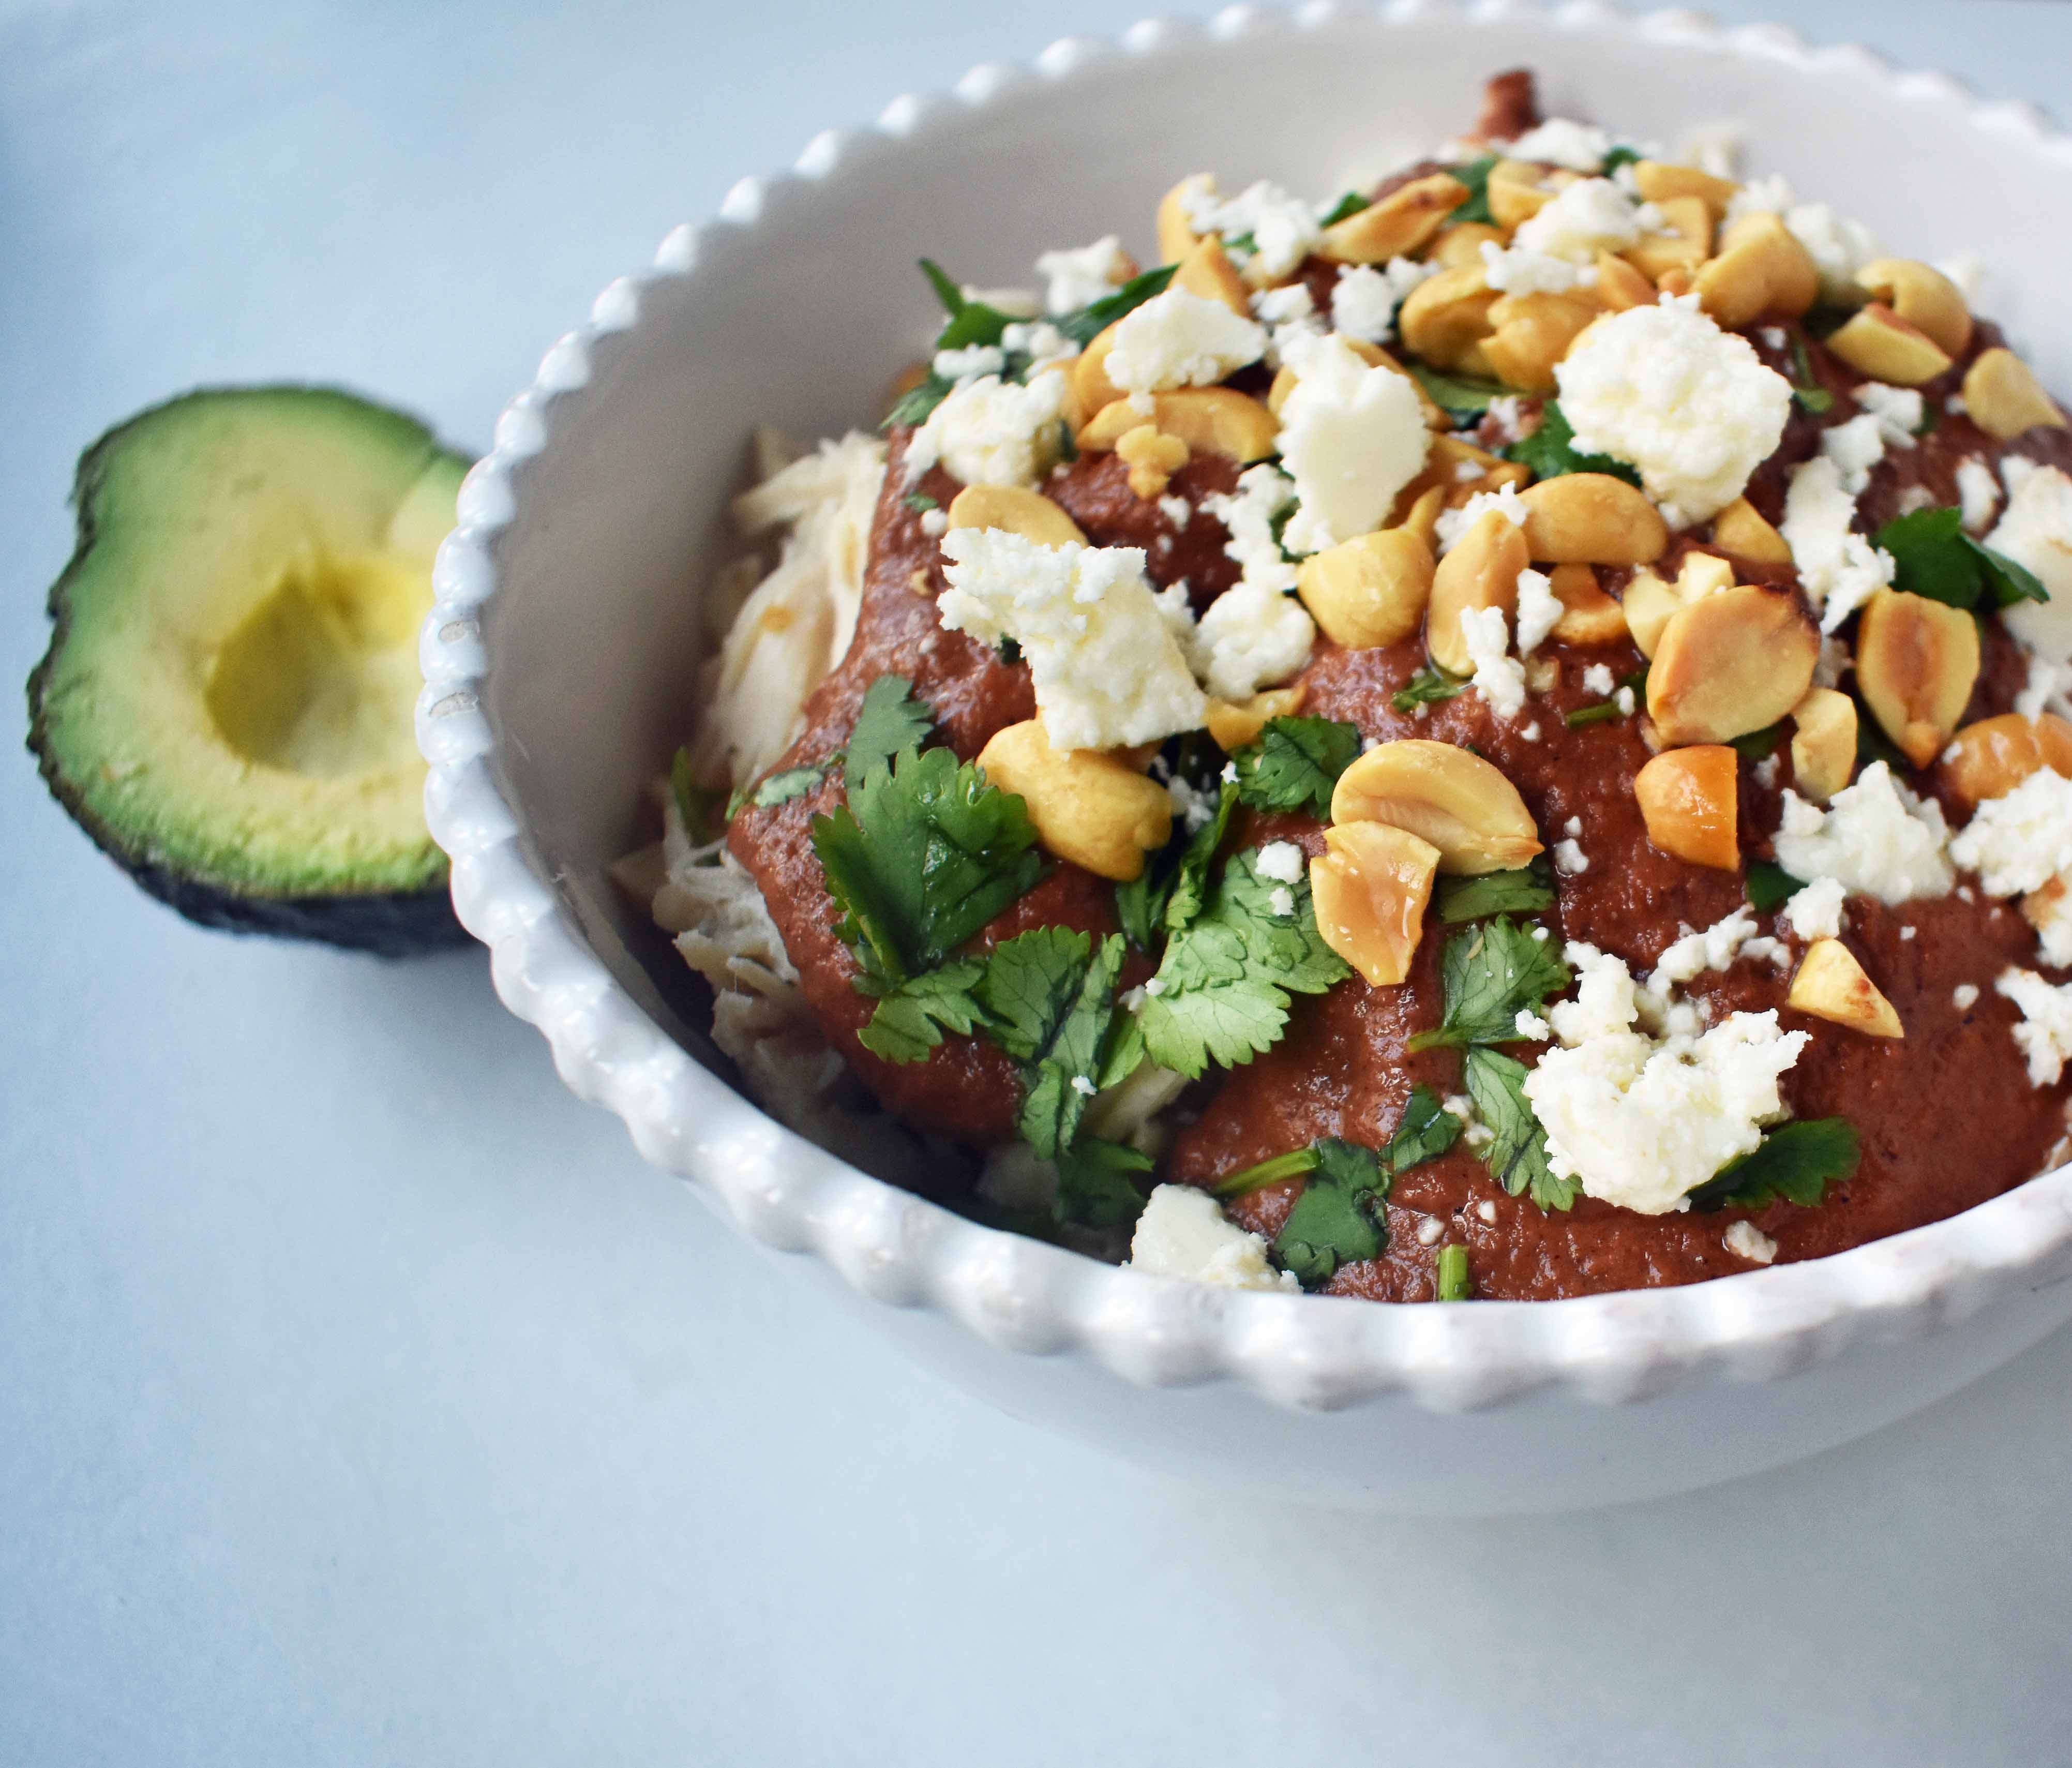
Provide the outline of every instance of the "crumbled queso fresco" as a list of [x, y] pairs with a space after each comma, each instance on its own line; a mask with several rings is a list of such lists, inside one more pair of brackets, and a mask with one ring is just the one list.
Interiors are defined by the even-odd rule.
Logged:
[[664, 842], [623, 869], [717, 997], [713, 1034], [760, 1098], [807, 1135], [980, 1214], [1169, 1281], [1400, 1301], [1531, 1299], [1709, 1279], [1817, 1257], [1972, 1207], [2062, 1157], [2072, 1031], [2072, 428], [1958, 278], [1712, 147], [1689, 165], [1601, 120], [1543, 117], [1527, 78], [1503, 76], [1473, 133], [1371, 187], [1313, 193], [1182, 167], [1153, 216], [1088, 216], [1089, 242], [1041, 250], [1030, 289], [969, 289], [930, 261], [944, 331], [901, 383], [884, 430], [803, 451], [766, 435], [722, 588], [733, 625], [699, 689], [705, 713], [671, 779]]

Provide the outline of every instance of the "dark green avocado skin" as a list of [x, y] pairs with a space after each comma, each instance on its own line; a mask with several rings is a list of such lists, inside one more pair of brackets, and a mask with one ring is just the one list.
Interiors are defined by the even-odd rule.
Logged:
[[[45, 735], [43, 688], [46, 674], [63, 648], [68, 624], [66, 586], [73, 570], [93, 548], [91, 491], [105, 454], [148, 410], [117, 426], [84, 450], [77, 467], [71, 500], [78, 515], [78, 531], [72, 557], [51, 589], [46, 612], [55, 624], [50, 645], [28, 677], [26, 689], [30, 721], [26, 746], [36, 757], [39, 774], [53, 797], [80, 828], [141, 889], [196, 924], [221, 931], [314, 941], [390, 958], [404, 958], [466, 945], [471, 939], [454, 912], [446, 879], [421, 890], [378, 894], [342, 892], [269, 897], [230, 890], [164, 865], [137, 849], [87, 808], [57, 767]], [[199, 389], [179, 398], [204, 397], [216, 389]]]

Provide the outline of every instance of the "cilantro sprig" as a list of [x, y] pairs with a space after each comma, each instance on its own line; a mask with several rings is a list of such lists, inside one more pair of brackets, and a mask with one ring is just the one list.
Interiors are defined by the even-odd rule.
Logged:
[[1478, 1117], [1494, 1137], [1481, 1153], [1491, 1175], [1511, 1196], [1527, 1194], [1544, 1211], [1569, 1210], [1580, 1188], [1577, 1180], [1558, 1177], [1550, 1166], [1545, 1133], [1523, 1090], [1529, 1070], [1515, 1059], [1490, 1047], [1470, 1048], [1463, 1060], [1464, 1081]]
[[1567, 990], [1572, 973], [1550, 939], [1536, 940], [1524, 925], [1506, 916], [1498, 916], [1449, 939], [1442, 956], [1443, 1008], [1440, 1026], [1413, 1036], [1408, 1046], [1412, 1052], [1435, 1047], [1469, 1048], [1476, 1046], [1520, 1041], [1515, 1022], [1521, 1010], [1537, 1010], [1548, 999]]
[[1453, 676], [1434, 664], [1429, 664], [1418, 670], [1404, 687], [1392, 695], [1392, 705], [1397, 712], [1411, 713], [1420, 705], [1443, 702], [1462, 693], [1470, 684], [1470, 678]]
[[1556, 896], [1551, 866], [1543, 854], [1523, 868], [1467, 877], [1441, 877], [1435, 896], [1436, 913], [1443, 924], [1453, 925], [1504, 914], [1540, 915], [1555, 906]]
[[1267, 722], [1256, 742], [1239, 750], [1234, 757], [1240, 800], [1254, 808], [1270, 812], [1306, 812], [1321, 820], [1329, 817], [1332, 791], [1338, 777], [1360, 753], [1361, 738], [1358, 728], [1350, 723], [1316, 717], [1277, 717]]
[[1792, 1121], [1767, 1132], [1757, 1149], [1733, 1162], [1689, 1194], [1693, 1207], [1706, 1210], [1725, 1208], [1757, 1209], [1781, 1201], [1810, 1207], [1823, 1203], [1828, 1186], [1852, 1177], [1860, 1162], [1860, 1151], [1859, 1133], [1846, 1119], [1831, 1118]]
[[1580, 453], [1574, 446], [1574, 433], [1557, 400], [1549, 398], [1542, 405], [1540, 425], [1531, 434], [1498, 450], [1507, 459], [1527, 466], [1537, 481], [1581, 472], [1608, 475], [1639, 487], [1641, 477], [1632, 466], [1605, 454]]
[[1892, 557], [1895, 567], [1893, 587], [1963, 609], [1974, 608], [1989, 593], [1992, 606], [2004, 608], [2022, 601], [2049, 602], [2049, 592], [2033, 574], [2014, 560], [1980, 543], [1963, 530], [1961, 511], [1955, 507], [1918, 510], [1892, 520], [1877, 531], [1874, 544]]
[[1436, 1300], [1443, 1302], [1458, 1302], [1473, 1300], [1474, 1292], [1470, 1273], [1469, 1248], [1464, 1244], [1456, 1243], [1440, 1247], [1437, 1256], [1435, 1271]]

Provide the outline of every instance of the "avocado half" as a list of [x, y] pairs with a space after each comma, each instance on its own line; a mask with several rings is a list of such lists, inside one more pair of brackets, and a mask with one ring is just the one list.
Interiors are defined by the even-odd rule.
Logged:
[[418, 629], [431, 604], [430, 570], [469, 463], [412, 417], [335, 390], [274, 386], [195, 391], [138, 415], [104, 436], [82, 456], [75, 486], [77, 547], [51, 593], [51, 645], [29, 679], [30, 743], [51, 791], [80, 825], [146, 890], [202, 925], [303, 938], [397, 956], [464, 940], [447, 892], [447, 865], [423, 821], [424, 764], [414, 743]]

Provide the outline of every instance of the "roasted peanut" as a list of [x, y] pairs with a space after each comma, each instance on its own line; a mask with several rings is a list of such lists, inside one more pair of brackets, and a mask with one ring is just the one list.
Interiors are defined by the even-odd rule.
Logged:
[[1952, 367], [1952, 358], [1923, 331], [1904, 319], [1882, 302], [1873, 302], [1864, 306], [1827, 339], [1827, 347], [1849, 366], [1873, 378], [1899, 386], [1916, 386], [1934, 379]]
[[1881, 258], [1859, 270], [1854, 280], [1877, 301], [1885, 303], [1902, 320], [1920, 330], [1951, 358], [1960, 357], [1968, 347], [1974, 327], [1963, 294], [1948, 278], [1928, 265], [1912, 261]]
[[1605, 251], [1599, 253], [1597, 261], [1598, 279], [1594, 291], [1601, 304], [1610, 311], [1620, 311], [1655, 303], [1659, 292], [1656, 286], [1632, 264]]
[[1579, 564], [1556, 565], [1550, 574], [1552, 590], [1564, 611], [1552, 629], [1552, 636], [1564, 642], [1581, 645], [1605, 645], [1619, 642], [1629, 637], [1626, 612], [1621, 603], [1602, 590], [1592, 566]]
[[1685, 553], [1675, 580], [1666, 580], [1652, 569], [1638, 571], [1630, 579], [1624, 593], [1623, 614], [1636, 647], [1651, 660], [1655, 653], [1663, 630], [1672, 615], [1694, 601], [1733, 586], [1733, 568], [1716, 555], [1695, 550]]
[[1460, 370], [1482, 360], [1480, 345], [1493, 330], [1489, 311], [1499, 297], [1488, 286], [1483, 268], [1480, 264], [1441, 272], [1420, 283], [1405, 299], [1398, 314], [1398, 330], [1405, 347], [1412, 354], [1437, 367]]
[[1905, 1037], [1903, 1026], [1889, 1001], [1868, 977], [1856, 958], [1837, 939], [1823, 938], [1811, 944], [1790, 987], [1786, 1005], [1795, 1009], [1875, 1037], [1898, 1040]]
[[1713, 221], [1720, 220], [1739, 187], [1730, 180], [1715, 177], [1694, 167], [1651, 160], [1642, 160], [1633, 167], [1636, 185], [1643, 200], [1659, 205], [1673, 199], [1696, 197], [1703, 202]]
[[1427, 624], [1427, 648], [1441, 667], [1457, 676], [1472, 673], [1474, 665], [1461, 625], [1461, 615], [1469, 609], [1503, 607], [1507, 621], [1515, 620], [1517, 578], [1531, 563], [1523, 532], [1498, 510], [1486, 512], [1436, 566], [1429, 600]]
[[1115, 451], [1128, 467], [1128, 483], [1133, 495], [1147, 502], [1164, 495], [1173, 475], [1186, 464], [1190, 453], [1184, 440], [1161, 433], [1153, 423], [1146, 421], [1124, 433], [1116, 442]]
[[1187, 216], [1186, 197], [1190, 189], [1203, 183], [1213, 189], [1213, 179], [1207, 175], [1197, 174], [1182, 179], [1170, 190], [1160, 201], [1156, 213], [1156, 233], [1162, 261], [1178, 265], [1188, 257], [1199, 241]]
[[1245, 283], [1218, 237], [1211, 236], [1200, 240], [1180, 262], [1169, 287], [1178, 287], [1201, 298], [1218, 302], [1244, 319], [1251, 318], [1250, 298]]
[[1428, 739], [1401, 739], [1382, 743], [1357, 759], [1339, 777], [1330, 804], [1334, 825], [1379, 821], [1408, 831], [1438, 849], [1438, 870], [1459, 876], [1522, 867], [1543, 849], [1531, 818], [1515, 787], [1496, 767], [1466, 749]]
[[1042, 545], [1054, 547], [1072, 543], [1084, 544], [1086, 537], [1067, 512], [1051, 499], [1036, 491], [1008, 486], [974, 485], [962, 489], [948, 507], [947, 528], [999, 529], [1015, 533]]
[[1400, 518], [1391, 524], [1418, 533], [1437, 557], [1437, 522], [1439, 513], [1447, 507], [1445, 487], [1430, 484], [1408, 500], [1408, 508], [1403, 508], [1404, 500], [1399, 499], [1399, 507], [1403, 508]]
[[1436, 237], [1428, 258], [1444, 270], [1465, 267], [1481, 268], [1484, 264], [1480, 249], [1485, 242], [1503, 245], [1506, 236], [1501, 228], [1482, 223], [1453, 223], [1443, 228]]
[[1274, 451], [1279, 426], [1260, 401], [1228, 387], [1190, 388], [1153, 395], [1153, 413], [1148, 420], [1129, 399], [1120, 397], [1100, 409], [1075, 438], [1082, 451], [1101, 452], [1114, 449], [1124, 436], [1149, 421], [1158, 432], [1183, 442], [1191, 452], [1217, 455], [1243, 463], [1265, 458]]
[[1819, 271], [1808, 252], [1775, 214], [1758, 212], [1745, 216], [1725, 230], [1718, 254], [1696, 271], [1692, 284], [1704, 311], [1724, 328], [1738, 329], [1761, 318], [1794, 319], [1808, 310], [1819, 297]]
[[1967, 369], [1961, 389], [1969, 415], [1980, 426], [2000, 439], [2009, 440], [2037, 426], [2066, 427], [2066, 417], [2024, 362], [2007, 348], [1996, 347], [1983, 352]]
[[1819, 650], [1818, 634], [1795, 594], [1753, 586], [1738, 586], [1691, 602], [1673, 615], [1661, 631], [1648, 676], [1648, 712], [1668, 746], [1720, 743], [1774, 723], [1799, 702], [1811, 685]]
[[1287, 687], [1262, 691], [1242, 701], [1232, 702], [1211, 698], [1208, 702], [1205, 723], [1213, 739], [1227, 752], [1233, 752], [1257, 741], [1266, 724], [1275, 717], [1293, 716], [1299, 711], [1306, 695], [1306, 686], [1298, 684]]
[[1367, 533], [1305, 558], [1298, 571], [1297, 593], [1327, 638], [1350, 650], [1392, 644], [1409, 637], [1422, 623], [1435, 577], [1436, 561], [1429, 543], [1414, 528], [1398, 527]]
[[1980, 668], [1981, 655], [1977, 626], [1969, 612], [1919, 595], [1881, 589], [1864, 605], [1856, 642], [1856, 668], [1858, 687], [1880, 726], [1917, 767], [1928, 765], [1952, 737], [1969, 700]]
[[1126, 396], [1107, 376], [1104, 364], [1113, 344], [1116, 325], [1111, 325], [1096, 335], [1067, 369], [1072, 397], [1079, 411], [1092, 417]]
[[1485, 187], [1488, 205], [1498, 225], [1510, 232], [1550, 202], [1555, 193], [1552, 188], [1542, 187], [1542, 174], [1539, 167], [1519, 161], [1503, 158], [1491, 169]]
[[1765, 519], [1744, 496], [1725, 508], [1713, 520], [1712, 541], [1727, 552], [1765, 564], [1790, 565], [1793, 562], [1790, 550], [1777, 528]]
[[2014, 712], [1975, 722], [1955, 732], [1955, 753], [1941, 764], [1942, 781], [1968, 806], [2008, 794], [2035, 772], [2048, 770], [2072, 778], [2072, 723], [2048, 713], [2032, 721]]
[[1369, 821], [1329, 828], [1325, 833], [1326, 854], [1310, 860], [1309, 870], [1318, 931], [1326, 943], [1374, 986], [1392, 986], [1406, 981], [1421, 936], [1424, 917], [1440, 857], [1438, 849], [1414, 833], [1390, 824]]
[[1645, 235], [1621, 255], [1653, 282], [1675, 270], [1696, 276], [1711, 254], [1714, 216], [1703, 197], [1688, 194], [1655, 201], [1664, 224], [1663, 231]]
[[1823, 804], [1848, 784], [1855, 769], [1858, 742], [1858, 720], [1855, 703], [1848, 696], [1831, 689], [1811, 688], [1792, 712], [1795, 728], [1790, 746], [1794, 787], [1807, 800]]
[[1605, 473], [1569, 473], [1536, 483], [1520, 494], [1528, 512], [1523, 533], [1529, 557], [1536, 561], [1614, 565], [1646, 564], [1659, 557], [1667, 545], [1667, 532], [1662, 516], [1642, 492], [1625, 481]]
[[1171, 834], [1171, 803], [1166, 791], [1114, 754], [1093, 750], [1062, 750], [1053, 748], [1039, 719], [1003, 727], [986, 743], [977, 760], [993, 784], [1023, 798], [1039, 840], [1054, 855], [1105, 878], [1125, 882], [1141, 875], [1145, 852], [1162, 848]]
[[1382, 264], [1393, 258], [1412, 255], [1433, 237], [1453, 212], [1470, 199], [1469, 187], [1449, 175], [1440, 173], [1415, 179], [1324, 231], [1318, 254], [1334, 261], [1357, 265]]
[[1737, 832], [1738, 759], [1731, 746], [1708, 744], [1668, 750], [1653, 757], [1636, 775], [1634, 788], [1652, 844], [1663, 851], [1692, 864], [1720, 870], [1734, 870], [1740, 864]]
[[1523, 463], [1503, 461], [1492, 454], [1449, 434], [1433, 435], [1424, 467], [1399, 495], [1388, 526], [1404, 525], [1425, 495], [1436, 488], [1440, 493], [1439, 508], [1458, 508], [1479, 491], [1496, 490], [1507, 484], [1523, 487], [1531, 475]]
[[1493, 304], [1487, 316], [1494, 331], [1482, 343], [1486, 358], [1505, 384], [1525, 391], [1548, 393], [1556, 388], [1555, 370], [1576, 339], [1603, 310], [1598, 302], [1589, 296], [1542, 293], [1505, 296]]

